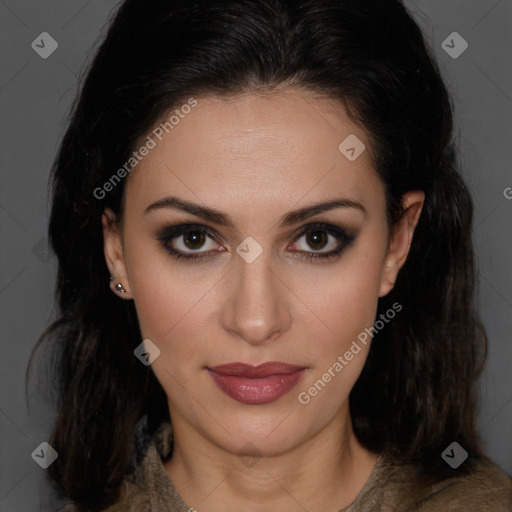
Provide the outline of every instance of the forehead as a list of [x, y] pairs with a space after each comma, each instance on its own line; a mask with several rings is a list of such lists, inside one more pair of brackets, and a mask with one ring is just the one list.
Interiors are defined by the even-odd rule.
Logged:
[[[220, 209], [224, 205], [244, 205], [252, 211], [280, 206], [285, 209], [303, 200], [309, 203], [342, 195], [358, 200], [364, 195], [377, 199], [382, 191], [382, 186], [373, 168], [370, 153], [370, 142], [365, 132], [349, 118], [341, 103], [303, 90], [291, 89], [275, 92], [246, 94], [232, 97], [196, 97], [197, 105], [189, 109], [174, 108], [182, 114], [174, 117], [172, 125], [168, 124], [165, 131], [160, 123], [159, 138], [154, 130], [148, 134], [155, 145], [131, 173], [127, 184], [126, 203], [140, 210], [167, 194], [215, 205]], [[347, 158], [354, 154], [345, 152], [352, 147], [361, 154], [355, 159]], [[170, 119], [171, 111], [162, 122]]]

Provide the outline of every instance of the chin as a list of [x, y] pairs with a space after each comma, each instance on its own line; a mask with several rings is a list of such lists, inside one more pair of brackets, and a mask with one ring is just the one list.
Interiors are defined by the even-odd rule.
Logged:
[[[277, 456], [302, 443], [307, 438], [307, 430], [303, 421], [299, 424], [296, 420], [290, 421], [294, 415], [289, 413], [289, 409], [270, 416], [255, 418], [241, 412], [239, 419], [231, 413], [226, 419], [228, 433], [220, 427], [218, 430], [217, 443], [226, 450], [244, 456], [252, 457], [263, 456]], [[221, 425], [223, 420], [219, 418]]]

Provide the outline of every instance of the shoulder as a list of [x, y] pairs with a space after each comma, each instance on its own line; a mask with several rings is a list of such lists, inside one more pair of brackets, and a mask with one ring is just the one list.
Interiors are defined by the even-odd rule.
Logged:
[[[149, 512], [154, 508], [154, 504], [163, 496], [170, 493], [169, 502], [173, 506], [172, 510], [178, 510], [181, 501], [174, 495], [174, 489], [161, 463], [161, 458], [169, 455], [172, 450], [173, 441], [172, 428], [169, 422], [163, 422], [153, 434], [150, 445], [146, 447], [143, 458], [136, 466], [135, 471], [126, 477], [121, 484], [117, 501], [112, 505], [102, 510], [102, 512]], [[76, 504], [70, 503], [55, 512], [81, 512]]]
[[[122, 484], [119, 498], [116, 503], [102, 510], [102, 512], [149, 512], [151, 509], [150, 499], [146, 492], [140, 488], [137, 484], [126, 479]], [[69, 503], [55, 512], [80, 512], [78, 506], [73, 503]]]
[[[413, 465], [396, 466], [392, 465], [387, 467], [384, 471], [387, 475], [383, 502], [395, 512], [437, 512], [441, 510], [445, 511], [484, 512], [512, 512], [512, 479], [496, 465], [487, 460], [473, 460], [469, 469], [464, 474], [454, 470], [454, 474], [443, 479], [426, 481], [419, 468]], [[379, 487], [381, 482], [375, 484]]]
[[344, 512], [437, 512], [442, 511], [463, 512], [512, 512], [512, 479], [496, 465], [488, 459], [470, 459], [463, 471], [453, 470], [442, 475], [429, 476], [424, 473], [419, 465], [399, 463], [385, 456], [380, 456], [371, 477], [357, 498]]
[[418, 509], [422, 512], [428, 512], [440, 510], [454, 511], [461, 510], [468, 512], [512, 512], [512, 479], [497, 466], [488, 460], [474, 462], [473, 470], [468, 475], [454, 476], [432, 486], [423, 498], [422, 506]]

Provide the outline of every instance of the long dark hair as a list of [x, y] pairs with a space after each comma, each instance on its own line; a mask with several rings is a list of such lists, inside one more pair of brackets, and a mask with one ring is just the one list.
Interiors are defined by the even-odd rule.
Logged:
[[[472, 247], [472, 200], [457, 168], [452, 129], [452, 106], [445, 84], [418, 25], [399, 0], [126, 0], [121, 4], [86, 75], [52, 171], [52, 206], [48, 237], [59, 262], [56, 292], [60, 316], [44, 332], [34, 350], [51, 342], [57, 356], [55, 366], [59, 397], [57, 419], [50, 442], [60, 455], [48, 470], [65, 494], [83, 508], [101, 509], [117, 501], [120, 483], [140, 459], [139, 436], [150, 436], [162, 421], [170, 419], [165, 393], [151, 370], [136, 359], [132, 351], [142, 341], [133, 301], [122, 301], [111, 292], [103, 251], [101, 213], [108, 206], [121, 216], [124, 179], [99, 200], [94, 194], [125, 162], [157, 123], [189, 98], [204, 95], [229, 95], [291, 86], [342, 101], [351, 116], [369, 135], [374, 166], [386, 189], [388, 220], [391, 226], [401, 217], [401, 196], [409, 190], [424, 190], [426, 199], [407, 260], [391, 293], [379, 300], [379, 315], [398, 301], [404, 309], [375, 336], [366, 364], [349, 398], [355, 433], [366, 448], [385, 452], [397, 462], [420, 464], [424, 474], [442, 478], [447, 467], [440, 454], [454, 439], [470, 453], [472, 461], [483, 457], [475, 430], [476, 382], [485, 358], [485, 334], [474, 308], [475, 274]], [[461, 473], [472, 468], [470, 462], [458, 468]]]

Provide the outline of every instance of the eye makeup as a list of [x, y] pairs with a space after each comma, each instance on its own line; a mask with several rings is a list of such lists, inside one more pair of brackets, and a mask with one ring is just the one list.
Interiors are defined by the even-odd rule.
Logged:
[[[168, 253], [177, 260], [182, 260], [187, 262], [212, 260], [219, 253], [225, 250], [213, 249], [206, 251], [197, 251], [189, 247], [190, 251], [186, 251], [177, 248], [173, 242], [181, 238], [181, 245], [185, 245], [185, 240], [192, 245], [204, 246], [208, 239], [217, 242], [220, 238], [214, 230], [205, 225], [189, 223], [181, 223], [173, 225], [166, 225], [157, 232], [157, 238]], [[322, 249], [327, 245], [332, 245], [335, 241], [335, 247], [329, 251], [323, 252], [313, 249], [313, 251], [291, 250], [295, 258], [301, 258], [307, 261], [331, 261], [337, 258], [346, 249], [353, 245], [358, 235], [356, 231], [346, 229], [323, 222], [318, 222], [305, 225], [293, 241], [291, 246], [297, 247], [297, 241], [306, 236], [306, 245], [317, 245], [326, 242]]]

